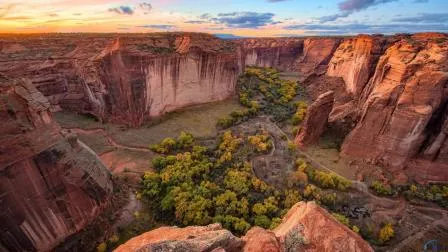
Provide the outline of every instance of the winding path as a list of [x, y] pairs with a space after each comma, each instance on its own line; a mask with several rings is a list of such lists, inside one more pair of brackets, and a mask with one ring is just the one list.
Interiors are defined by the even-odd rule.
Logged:
[[147, 148], [131, 146], [121, 144], [117, 142], [113, 139], [105, 129], [101, 128], [92, 129], [72, 128], [63, 128], [66, 130], [79, 134], [90, 135], [99, 133], [103, 134], [111, 145], [117, 148], [135, 151], [148, 152], [153, 152]]

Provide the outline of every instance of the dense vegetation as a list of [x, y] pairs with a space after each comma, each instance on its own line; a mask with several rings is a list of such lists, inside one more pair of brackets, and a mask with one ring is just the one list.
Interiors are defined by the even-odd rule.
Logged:
[[[155, 202], [154, 209], [160, 220], [179, 225], [204, 225], [214, 222], [220, 222], [226, 228], [238, 234], [243, 234], [253, 225], [269, 228], [275, 227], [289, 208], [302, 199], [313, 200], [330, 208], [334, 207], [338, 200], [336, 193], [322, 190], [327, 189], [344, 191], [349, 189], [351, 182], [333, 173], [318, 171], [299, 158], [296, 163], [297, 169], [288, 180], [288, 188], [284, 189], [276, 188], [259, 179], [253, 174], [251, 165], [249, 161], [255, 156], [268, 153], [274, 146], [273, 140], [267, 131], [259, 130], [256, 134], [247, 136], [239, 135], [226, 130], [219, 138], [217, 146], [211, 149], [195, 144], [194, 138], [188, 133], [182, 132], [177, 139], [167, 138], [159, 144], [151, 146], [152, 149], [165, 155], [156, 157], [152, 161], [156, 172], [145, 173], [142, 183], [144, 188], [142, 192], [151, 202]], [[292, 151], [290, 155], [296, 155]]]
[[291, 119], [292, 123], [296, 125], [303, 120], [307, 109], [307, 104], [303, 101], [294, 101], [299, 95], [304, 96], [305, 92], [296, 81], [285, 80], [279, 79], [279, 72], [272, 68], [268, 68], [248, 67], [243, 75], [239, 77], [238, 82], [240, 103], [248, 109], [233, 112], [228, 116], [217, 121], [218, 126], [225, 129], [245, 121], [254, 116], [264, 114], [272, 117], [277, 122], [282, 122]]
[[[251, 136], [239, 136], [227, 130], [220, 137], [218, 145], [212, 150], [196, 144], [190, 141], [189, 134], [183, 132], [177, 140], [171, 139], [165, 139], [158, 145], [152, 147], [167, 155], [157, 157], [152, 160], [157, 172], [145, 174], [142, 182], [144, 187], [142, 194], [157, 203], [153, 210], [158, 212], [159, 218], [181, 225], [204, 225], [214, 222], [220, 222], [226, 228], [238, 234], [244, 233], [253, 225], [269, 228], [273, 227], [279, 223], [281, 217], [292, 205], [301, 200], [300, 192], [293, 190], [281, 190], [270, 186], [253, 175], [251, 165], [247, 160], [256, 155], [270, 151], [273, 144], [268, 133], [263, 131]], [[181, 141], [181, 139], [188, 139], [188, 141]]]

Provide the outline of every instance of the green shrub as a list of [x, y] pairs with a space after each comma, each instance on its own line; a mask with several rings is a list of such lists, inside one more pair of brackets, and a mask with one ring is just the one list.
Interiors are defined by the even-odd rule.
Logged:
[[380, 229], [379, 236], [379, 240], [382, 245], [394, 237], [395, 233], [392, 224], [388, 223], [387, 223]]
[[350, 228], [350, 223], [349, 219], [345, 216], [341, 214], [336, 213], [332, 213], [333, 217], [341, 223]]
[[393, 195], [393, 193], [392, 188], [388, 185], [386, 185], [382, 183], [379, 181], [374, 181], [370, 187], [370, 188], [376, 192], [376, 194], [384, 196], [389, 196]]

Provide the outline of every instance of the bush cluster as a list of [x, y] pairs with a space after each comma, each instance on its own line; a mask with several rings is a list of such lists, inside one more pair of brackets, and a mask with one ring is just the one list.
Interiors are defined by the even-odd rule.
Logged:
[[187, 151], [171, 155], [166, 155], [154, 158], [153, 163], [156, 168], [156, 172], [147, 172], [142, 179], [142, 189], [141, 194], [156, 205], [153, 210], [161, 221], [173, 221], [178, 225], [204, 225], [215, 222], [219, 222], [226, 228], [238, 234], [243, 234], [253, 225], [269, 228], [273, 228], [281, 222], [281, 218], [291, 206], [303, 198], [297, 190], [279, 190], [258, 179], [253, 173], [250, 163], [242, 161], [234, 157], [241, 154], [243, 146], [265, 143], [269, 141], [263, 134], [257, 135], [252, 138], [234, 135], [231, 131], [227, 131], [220, 138], [216, 149], [210, 150], [202, 146], [194, 145]]
[[157, 153], [163, 154], [167, 154], [167, 153], [179, 151], [192, 147], [194, 143], [194, 139], [193, 134], [182, 131], [178, 137], [179, 138], [175, 139], [169, 137], [164, 139], [158, 144], [154, 144], [149, 146], [149, 149]]
[[370, 188], [377, 194], [383, 196], [390, 196], [394, 194], [394, 193], [391, 186], [389, 185], [387, 185], [379, 181], [375, 181], [371, 184]]
[[297, 107], [296, 111], [292, 118], [292, 121], [293, 125], [297, 125], [302, 122], [305, 118], [308, 106], [305, 102], [301, 101], [300, 101], [296, 103], [296, 107]]
[[404, 195], [409, 201], [415, 198], [436, 203], [442, 207], [448, 208], [448, 185], [440, 185], [436, 184], [424, 185], [418, 185], [412, 184], [404, 191]]

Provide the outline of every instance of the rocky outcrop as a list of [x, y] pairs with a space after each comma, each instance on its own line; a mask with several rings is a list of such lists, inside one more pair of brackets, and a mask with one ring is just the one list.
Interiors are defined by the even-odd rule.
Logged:
[[282, 251], [279, 242], [277, 238], [273, 232], [259, 227], [252, 227], [246, 234], [242, 239], [245, 243], [243, 249], [244, 252], [257, 252], [261, 251], [268, 252], [278, 252]]
[[334, 101], [334, 91], [328, 91], [317, 98], [308, 108], [307, 113], [303, 122], [301, 128], [296, 137], [295, 141], [299, 146], [303, 146], [311, 144], [317, 141], [324, 131], [327, 124], [329, 115], [332, 110]]
[[183, 228], [173, 227], [162, 227], [145, 233], [133, 238], [124, 244], [118, 247], [115, 252], [148, 251], [202, 251], [241, 251], [244, 242], [239, 238], [235, 237], [231, 232], [222, 228], [220, 224], [212, 224], [204, 227], [198, 226], [191, 226]]
[[292, 251], [330, 251], [339, 252], [352, 251], [369, 252], [374, 250], [360, 236], [339, 222], [326, 211], [313, 202], [299, 202], [290, 209], [279, 226], [272, 231], [257, 227], [251, 228], [242, 239], [235, 237], [228, 231], [222, 228], [220, 224], [214, 224], [204, 227], [192, 226], [184, 228], [172, 227], [162, 227], [133, 238], [116, 249], [115, 252], [149, 251], [190, 251], [194, 252], [201, 251], [238, 251], [253, 252], [264, 251], [269, 252]]
[[0, 246], [10, 251], [49, 251], [67, 237], [81, 230], [100, 213], [112, 191], [112, 184], [109, 172], [99, 159], [94, 152], [72, 135], [61, 131], [59, 125], [55, 123], [49, 110], [50, 104], [46, 98], [27, 80], [14, 81], [0, 81], [0, 116], [2, 123], [0, 130], [0, 200], [1, 204], [0, 213]]
[[273, 231], [280, 241], [284, 251], [314, 251], [318, 252], [323, 251], [360, 251], [365, 252], [373, 250], [367, 242], [347, 227], [340, 223], [325, 210], [320, 207], [313, 202], [299, 202], [290, 209], [283, 219], [281, 224], [276, 228]]
[[334, 52], [340, 43], [340, 39], [336, 38], [309, 38], [304, 41], [304, 45], [303, 54], [296, 60], [295, 64], [295, 68], [300, 74], [300, 79], [303, 81], [311, 75], [320, 72], [325, 73], [329, 62]]
[[342, 154], [360, 158], [377, 160], [394, 171], [404, 169], [407, 163], [414, 158], [418, 158], [426, 152], [432, 159], [436, 163], [445, 158], [443, 148], [445, 139], [442, 126], [446, 104], [446, 95], [448, 76], [448, 38], [438, 39], [416, 36], [403, 39], [393, 44], [380, 59], [372, 78], [362, 94], [360, 114], [360, 118], [355, 129], [346, 138], [342, 147]]
[[378, 59], [384, 51], [384, 49], [387, 39], [382, 36], [372, 36], [362, 35], [354, 38], [345, 39], [339, 46], [334, 53], [328, 66], [327, 75], [335, 77], [342, 77], [345, 83], [345, 87], [347, 92], [355, 96], [359, 96], [370, 78], [374, 70]]
[[255, 39], [240, 39], [235, 41], [240, 46], [243, 65], [248, 66], [269, 67], [273, 67], [282, 71], [296, 71], [295, 63], [298, 57], [300, 57], [303, 53], [304, 39], [300, 38], [259, 38]]

